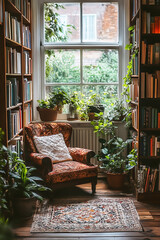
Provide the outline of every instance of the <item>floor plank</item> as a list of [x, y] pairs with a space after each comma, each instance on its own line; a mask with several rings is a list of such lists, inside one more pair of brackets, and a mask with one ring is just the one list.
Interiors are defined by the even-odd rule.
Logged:
[[[136, 208], [139, 215], [141, 224], [144, 230], [143, 232], [124, 232], [90, 233], [30, 233], [30, 227], [32, 223], [32, 218], [27, 220], [19, 221], [16, 220], [14, 223], [14, 231], [17, 235], [16, 240], [52, 240], [50, 239], [57, 240], [67, 239], [74, 240], [107, 240], [105, 239], [114, 240], [160, 240], [160, 205], [153, 205], [146, 203], [137, 202], [137, 201], [133, 195], [124, 191], [123, 192], [119, 191], [112, 191], [108, 189], [106, 183], [103, 179], [99, 179], [98, 181], [96, 195], [95, 193], [94, 199], [100, 196], [104, 196], [108, 198], [114, 198], [125, 197], [129, 198], [133, 200]], [[54, 192], [53, 196], [52, 196], [55, 201], [64, 199], [67, 200], [76, 200], [83, 201], [94, 198], [91, 194], [91, 188], [90, 184], [83, 184], [73, 189], [69, 189], [62, 191], [58, 191]]]

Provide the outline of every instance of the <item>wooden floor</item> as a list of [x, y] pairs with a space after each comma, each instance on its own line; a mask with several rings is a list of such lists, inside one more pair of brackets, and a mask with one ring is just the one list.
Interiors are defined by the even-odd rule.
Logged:
[[142, 225], [144, 232], [119, 232], [97, 233], [34, 233], [30, 234], [30, 227], [32, 222], [32, 218], [26, 221], [19, 221], [15, 222], [15, 228], [14, 230], [17, 236], [16, 239], [19, 240], [49, 240], [53, 239], [60, 240], [64, 239], [71, 240], [119, 240], [160, 240], [160, 205], [152, 205], [150, 204], [137, 202], [133, 195], [125, 192], [115, 191], [108, 190], [105, 180], [102, 179], [98, 180], [97, 189], [95, 196], [91, 196], [91, 188], [90, 184], [81, 185], [72, 189], [60, 190], [55, 193], [53, 197], [59, 199], [63, 198], [72, 199], [86, 199], [95, 198], [101, 195], [108, 197], [128, 197], [134, 201], [137, 210], [140, 217], [140, 221]]

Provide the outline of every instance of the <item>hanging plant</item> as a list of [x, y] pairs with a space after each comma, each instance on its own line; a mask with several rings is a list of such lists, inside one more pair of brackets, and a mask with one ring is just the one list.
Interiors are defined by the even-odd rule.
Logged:
[[[139, 50], [137, 46], [137, 42], [132, 42], [134, 43], [127, 44], [125, 48], [125, 49], [131, 51], [130, 60], [127, 67], [127, 73], [125, 77], [122, 79], [124, 80], [122, 96], [124, 96], [127, 106], [127, 113], [125, 117], [126, 126], [128, 127], [131, 126], [132, 120], [132, 114], [131, 109], [132, 111], [130, 104], [131, 100], [130, 93], [130, 84], [132, 83], [133, 67], [133, 62], [138, 53]], [[128, 28], [131, 37], [133, 36], [134, 32], [135, 31], [134, 26], [132, 26]]]

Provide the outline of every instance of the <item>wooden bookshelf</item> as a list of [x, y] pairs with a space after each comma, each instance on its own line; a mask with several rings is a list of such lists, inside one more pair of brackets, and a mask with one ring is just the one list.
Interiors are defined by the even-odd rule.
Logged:
[[[136, 116], [133, 114], [136, 110], [136, 114], [138, 125], [136, 129], [133, 125], [132, 129], [135, 130], [135, 134], [137, 134], [138, 144], [138, 166], [137, 183], [139, 183], [139, 178], [140, 180], [142, 175], [144, 183], [137, 185], [137, 199], [140, 201], [146, 201], [155, 202], [159, 201], [160, 197], [160, 158], [159, 154], [160, 142], [160, 128], [158, 125], [158, 121], [160, 121], [158, 113], [160, 113], [160, 91], [157, 89], [160, 88], [160, 54], [155, 47], [160, 46], [160, 26], [158, 30], [157, 26], [159, 26], [156, 21], [160, 21], [160, 6], [156, 0], [154, 5], [149, 5], [149, 1], [145, 1], [148, 3], [146, 5], [142, 5], [143, 0], [130, 0], [130, 25], [135, 27], [135, 34], [138, 35], [136, 46], [138, 46], [137, 67], [138, 72], [135, 73], [133, 67], [132, 84], [138, 84], [138, 101], [131, 100], [131, 104], [133, 111], [132, 116]], [[152, 189], [153, 179], [156, 180], [156, 184], [153, 192], [149, 190], [145, 189], [146, 179], [145, 171], [145, 167], [151, 169], [153, 174], [151, 177], [151, 171], [147, 174], [150, 179], [150, 185], [149, 189]], [[155, 179], [153, 176], [156, 168], [158, 170], [158, 174]], [[133, 37], [131, 37], [131, 42], [134, 43]]]
[[[0, 43], [0, 56], [2, 56], [1, 60], [0, 69], [0, 127], [4, 130], [5, 134], [4, 144], [7, 146], [11, 144], [14, 139], [21, 134], [25, 125], [32, 121], [32, 97], [31, 95], [32, 91], [30, 82], [32, 82], [32, 57], [31, 34], [31, 23], [32, 25], [31, 16], [31, 0], [21, 0], [17, 1], [11, 0], [0, 0], [3, 4], [2, 15], [3, 15], [3, 19], [2, 23], [0, 22]], [[9, 119], [11, 122], [9, 125]], [[12, 131], [10, 128], [11, 125]]]

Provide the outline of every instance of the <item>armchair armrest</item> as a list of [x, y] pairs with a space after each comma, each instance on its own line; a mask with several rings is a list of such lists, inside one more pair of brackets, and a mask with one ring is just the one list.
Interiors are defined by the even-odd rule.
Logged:
[[89, 165], [90, 163], [90, 158], [94, 157], [95, 155], [95, 154], [92, 150], [81, 148], [73, 148], [69, 147], [68, 149], [71, 156], [72, 156], [73, 160], [84, 163]]
[[52, 171], [53, 167], [51, 158], [50, 158], [43, 154], [37, 153], [31, 153], [29, 157], [30, 163], [34, 163], [32, 164], [38, 167], [39, 168], [40, 168], [43, 173], [43, 176], [47, 175], [48, 173]]

